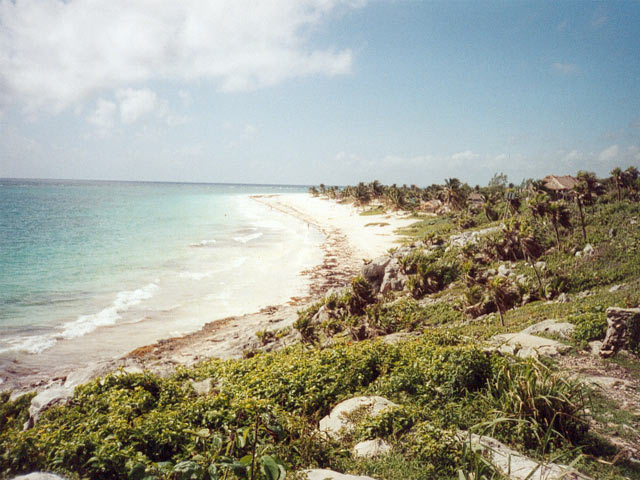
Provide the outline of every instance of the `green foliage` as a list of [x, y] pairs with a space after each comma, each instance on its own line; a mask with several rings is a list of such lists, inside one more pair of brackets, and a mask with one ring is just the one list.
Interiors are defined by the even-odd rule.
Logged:
[[434, 426], [427, 422], [424, 422], [417, 425], [407, 439], [406, 448], [407, 452], [410, 456], [414, 456], [424, 463], [425, 471], [425, 478], [449, 478], [455, 473], [462, 457], [462, 442], [456, 438], [455, 431], [442, 429]]
[[607, 325], [606, 315], [603, 306], [598, 306], [587, 312], [572, 315], [567, 319], [576, 326], [572, 334], [572, 339], [579, 344], [596, 340], [602, 340], [606, 336]]
[[14, 401], [10, 400], [11, 392], [9, 391], [0, 392], [0, 432], [4, 430], [21, 428], [23, 424], [27, 421], [29, 417], [28, 411], [32, 398], [36, 395], [33, 393], [19, 396]]
[[506, 420], [496, 423], [489, 422], [490, 434], [511, 442], [523, 443], [526, 448], [534, 449], [541, 446], [543, 450], [567, 443], [575, 445], [582, 442], [588, 429], [588, 423], [583, 413], [586, 399], [582, 385], [576, 381], [570, 381], [554, 373], [547, 367], [534, 359], [513, 365], [503, 364], [490, 382], [487, 394], [482, 396], [480, 400], [488, 402], [492, 405], [496, 417]]

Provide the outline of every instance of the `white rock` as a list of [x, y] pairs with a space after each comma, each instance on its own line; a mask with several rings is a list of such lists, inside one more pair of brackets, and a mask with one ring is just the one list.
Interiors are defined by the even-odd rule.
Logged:
[[585, 256], [589, 256], [593, 255], [595, 251], [594, 247], [590, 244], [587, 244], [582, 251], [584, 255]]
[[[496, 344], [501, 346], [505, 345], [510, 346], [519, 346], [518, 355], [522, 357], [535, 356], [540, 355], [553, 356], [564, 353], [572, 347], [556, 341], [521, 332], [517, 333], [495, 335], [490, 339], [491, 343]], [[524, 350], [521, 355], [519, 350]]]
[[594, 355], [598, 355], [601, 349], [602, 345], [602, 341], [595, 340], [588, 343], [590, 351], [590, 353]]
[[585, 382], [593, 384], [605, 389], [617, 388], [626, 389], [632, 388], [633, 384], [631, 381], [614, 377], [600, 376], [585, 376], [582, 377]]
[[550, 319], [535, 324], [528, 327], [520, 332], [523, 333], [533, 335], [541, 333], [555, 334], [563, 338], [569, 338], [575, 327], [573, 324], [566, 322], [559, 322], [554, 319]]
[[344, 430], [347, 432], [353, 429], [355, 426], [347, 417], [356, 410], [364, 410], [364, 414], [374, 417], [381, 412], [386, 409], [399, 406], [397, 404], [379, 396], [362, 396], [352, 398], [344, 401], [335, 406], [329, 415], [320, 420], [319, 426], [319, 430], [334, 438], [338, 438]]
[[378, 438], [361, 442], [360, 442], [354, 446], [353, 451], [353, 456], [363, 458], [371, 458], [384, 455], [389, 452], [392, 448], [390, 444], [383, 439]]
[[307, 480], [376, 480], [371, 477], [365, 476], [361, 476], [338, 473], [331, 470], [325, 469], [313, 469], [303, 472], [306, 476]]
[[608, 289], [609, 292], [612, 293], [616, 292], [622, 289], [623, 287], [623, 285], [618, 284], [613, 286]]
[[498, 274], [502, 276], [508, 276], [510, 275], [512, 271], [511, 270], [507, 265], [503, 264], [500, 264], [498, 268]]
[[542, 464], [527, 457], [490, 437], [482, 436], [465, 432], [461, 432], [458, 437], [465, 442], [469, 442], [474, 450], [483, 452], [493, 465], [509, 478], [515, 480], [589, 480], [589, 478], [567, 466], [553, 463]]
[[57, 475], [52, 474], [48, 473], [35, 472], [25, 475], [18, 476], [13, 478], [13, 480], [65, 480], [64, 478]]
[[211, 383], [211, 379], [207, 379], [197, 382], [190, 379], [190, 383], [198, 395], [206, 395], [210, 393], [212, 388]]
[[535, 263], [536, 268], [540, 270], [545, 270], [546, 268], [546, 262], [543, 261], [539, 261]]

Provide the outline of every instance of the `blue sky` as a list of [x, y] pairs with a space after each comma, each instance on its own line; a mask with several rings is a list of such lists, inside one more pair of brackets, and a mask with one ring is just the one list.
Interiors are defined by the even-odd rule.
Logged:
[[386, 183], [432, 184], [453, 176], [473, 184], [484, 184], [496, 172], [506, 172], [512, 181], [588, 169], [605, 176], [614, 166], [640, 165], [640, 2], [501, 1], [283, 0], [268, 1], [72, 0], [0, 0], [0, 177], [24, 177], [307, 184], [344, 184], [378, 179]]

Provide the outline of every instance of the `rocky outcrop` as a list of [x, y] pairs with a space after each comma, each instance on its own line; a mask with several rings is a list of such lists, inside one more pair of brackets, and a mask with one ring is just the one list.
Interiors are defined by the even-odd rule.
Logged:
[[333, 408], [329, 415], [320, 420], [319, 426], [319, 430], [325, 433], [332, 438], [338, 438], [344, 434], [353, 430], [356, 425], [352, 416], [355, 412], [374, 417], [384, 410], [390, 408], [397, 407], [398, 405], [380, 396], [361, 396], [349, 399], [340, 403]]
[[599, 353], [600, 357], [607, 358], [613, 356], [620, 350], [625, 348], [637, 346], [640, 341], [640, 308], [624, 308], [610, 307], [606, 310], [608, 327], [607, 332]]
[[500, 472], [508, 478], [515, 480], [590, 480], [588, 477], [565, 465], [550, 463], [543, 464], [527, 457], [490, 437], [460, 431], [458, 435], [462, 442], [469, 443], [473, 450], [481, 452]]
[[392, 449], [391, 445], [383, 439], [378, 438], [361, 442], [360, 442], [353, 447], [353, 456], [359, 458], [372, 458], [385, 455]]
[[528, 334], [523, 332], [517, 333], [494, 335], [490, 340], [493, 344], [498, 345], [497, 350], [503, 353], [508, 353], [523, 358], [527, 358], [531, 357], [536, 358], [540, 355], [549, 356], [554, 356], [565, 353], [572, 347], [556, 341]]
[[306, 476], [306, 480], [376, 480], [371, 477], [365, 476], [352, 475], [339, 473], [331, 470], [325, 469], [311, 469], [303, 472]]
[[523, 330], [522, 333], [533, 335], [542, 333], [556, 335], [562, 338], [569, 339], [576, 325], [566, 322], [560, 322], [554, 319], [549, 319], [530, 326]]
[[408, 277], [404, 272], [400, 263], [400, 259], [412, 251], [416, 247], [410, 246], [406, 246], [398, 249], [393, 253], [379, 257], [364, 265], [361, 272], [362, 275], [372, 287], [374, 295], [386, 293], [392, 291], [399, 291], [403, 289]]

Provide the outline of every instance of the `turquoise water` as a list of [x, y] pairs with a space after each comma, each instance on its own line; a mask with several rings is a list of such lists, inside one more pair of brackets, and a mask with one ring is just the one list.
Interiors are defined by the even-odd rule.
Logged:
[[[208, 321], [228, 315], [244, 313], [299, 293], [302, 283], [297, 279], [299, 271], [318, 262], [320, 235], [300, 222], [273, 211], [249, 198], [250, 194], [305, 192], [303, 187], [69, 181], [0, 180], [0, 362], [20, 355], [37, 355], [84, 336], [84, 343], [103, 329], [111, 329], [117, 337], [119, 325], [138, 325], [137, 330], [125, 329], [130, 345], [132, 332], [143, 342], [196, 329]], [[279, 293], [283, 298], [273, 298], [274, 286], [280, 286]]]

